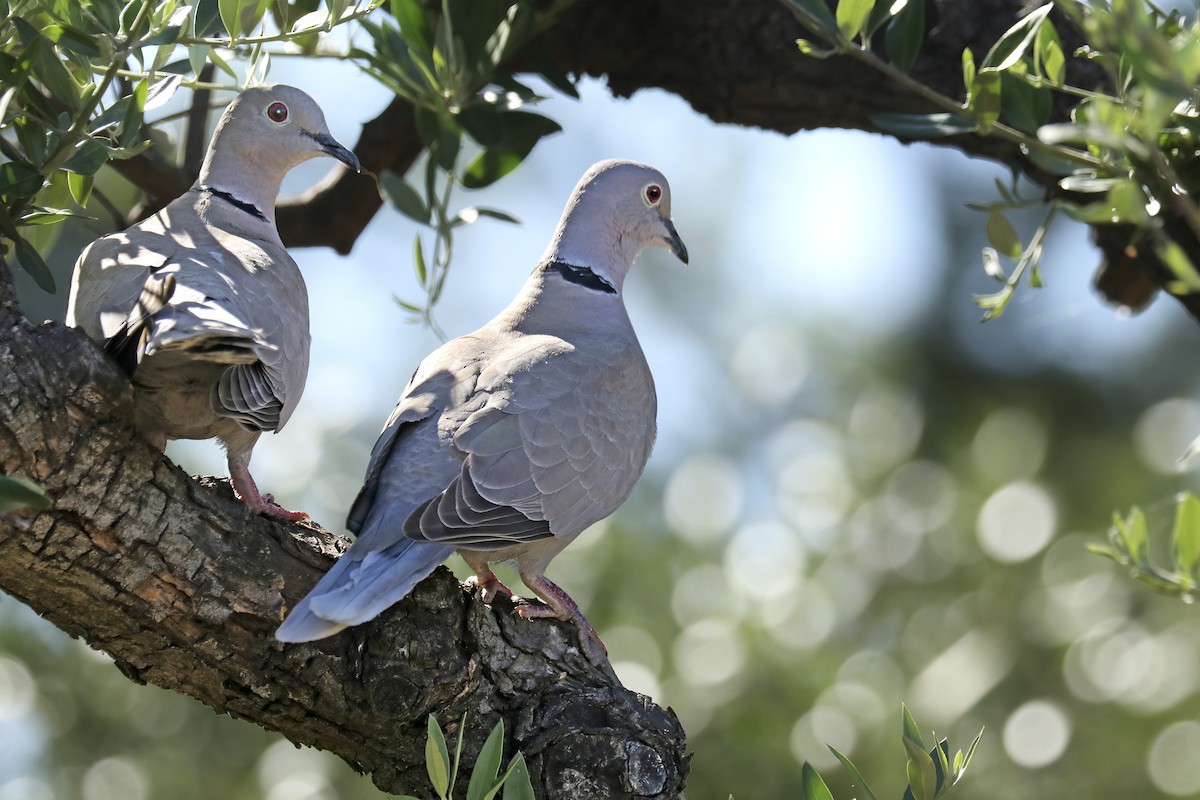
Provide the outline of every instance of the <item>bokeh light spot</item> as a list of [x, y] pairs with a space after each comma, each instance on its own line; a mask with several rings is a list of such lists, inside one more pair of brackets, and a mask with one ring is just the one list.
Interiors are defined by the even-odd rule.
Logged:
[[1187, 720], [1170, 724], [1155, 738], [1149, 749], [1146, 768], [1152, 782], [1162, 791], [1177, 796], [1191, 795], [1200, 792], [1200, 760], [1196, 757], [1200, 750], [1200, 723]]
[[1004, 408], [991, 413], [981, 424], [971, 444], [970, 453], [975, 469], [993, 485], [1016, 480], [1032, 478], [1038, 471], [1043, 463], [1047, 447], [1047, 435], [1043, 424], [1031, 412], [1018, 408]]
[[0, 785], [0, 800], [55, 800], [54, 792], [44, 781], [31, 777], [19, 777]]
[[680, 537], [698, 544], [706, 544], [720, 539], [736, 522], [741, 512], [744, 499], [744, 492], [741, 473], [730, 461], [715, 455], [701, 455], [688, 460], [677, 469], [668, 483], [664, 497], [665, 513], [671, 527]]
[[782, 323], [766, 323], [751, 329], [740, 340], [732, 357], [730, 367], [734, 381], [739, 389], [746, 397], [760, 405], [768, 407], [780, 407], [794, 396], [802, 384], [807, 373], [809, 357], [804, 345], [805, 338], [803, 332], [794, 326]]
[[22, 663], [14, 659], [0, 656], [0, 721], [8, 721], [25, 715], [31, 710], [35, 697], [35, 684], [29, 672]]
[[1148, 467], [1162, 474], [1174, 474], [1186, 469], [1189, 465], [1180, 463], [1180, 459], [1188, 449], [1188, 445], [1200, 434], [1200, 402], [1185, 398], [1173, 398], [1159, 402], [1142, 414], [1134, 429], [1134, 442], [1138, 455]]
[[1050, 542], [1057, 524], [1057, 508], [1049, 493], [1039, 485], [1031, 482], [1015, 482], [1000, 488], [985, 501], [979, 513], [977, 524], [979, 541], [984, 551], [995, 560], [1005, 563], [1017, 563], [1033, 557]]
[[1037, 768], [1046, 766], [1060, 759], [1068, 744], [1071, 734], [1071, 723], [1066, 713], [1054, 703], [1039, 700], [1025, 703], [1017, 709], [1008, 717], [1003, 730], [1003, 745], [1010, 759], [1019, 766], [1027, 768]]
[[700, 621], [684, 629], [676, 640], [674, 647], [674, 663], [676, 671], [686, 682], [694, 687], [708, 687], [723, 683], [733, 678], [743, 666], [745, 659], [745, 651], [736, 629], [731, 623], [723, 620], [710, 619]]
[[129, 760], [122, 758], [114, 757], [104, 759], [92, 765], [83, 775], [81, 791], [83, 800], [144, 800], [148, 793], [147, 779], [140, 768]]
[[845, 755], [851, 755], [857, 742], [858, 734], [853, 720], [844, 710], [826, 706], [817, 706], [799, 719], [792, 729], [790, 744], [793, 756], [798, 763], [809, 762], [817, 769], [827, 769], [840, 763], [829, 750], [829, 746], [833, 746]]
[[862, 393], [855, 402], [847, 423], [848, 448], [854, 464], [861, 467], [869, 476], [880, 475], [911, 457], [920, 439], [924, 424], [922, 408], [911, 394], [889, 386], [878, 386]]
[[940, 527], [949, 521], [957, 503], [957, 489], [953, 478], [945, 467], [930, 461], [914, 461], [903, 465], [894, 472], [887, 482], [883, 499], [886, 513], [893, 523], [911, 533], [920, 534], [927, 533]]

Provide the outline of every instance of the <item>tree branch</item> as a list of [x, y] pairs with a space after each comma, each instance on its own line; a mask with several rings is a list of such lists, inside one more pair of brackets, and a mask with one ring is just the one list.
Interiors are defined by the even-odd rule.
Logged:
[[284, 612], [308, 591], [346, 541], [314, 526], [290, 525], [247, 514], [224, 481], [195, 482], [134, 433], [130, 417], [131, 387], [116, 367], [79, 332], [54, 323], [33, 327], [0, 302], [0, 473], [31, 477], [55, 498], [55, 508], [22, 521], [0, 515], [0, 588], [27, 603], [60, 628], [110, 653], [126, 676], [193, 696], [215, 709], [280, 732], [293, 741], [333, 751], [389, 792], [424, 792], [424, 719], [432, 712], [452, 731], [467, 712], [466, 750], [472, 759], [497, 718], [506, 719], [507, 755], [523, 750], [540, 797], [676, 797], [689, 768], [683, 731], [674, 715], [623, 688], [609, 667], [597, 668], [578, 653], [576, 632], [565, 624], [520, 619], [506, 600], [487, 607], [442, 568], [378, 620], [314, 644], [282, 646], [271, 637]]

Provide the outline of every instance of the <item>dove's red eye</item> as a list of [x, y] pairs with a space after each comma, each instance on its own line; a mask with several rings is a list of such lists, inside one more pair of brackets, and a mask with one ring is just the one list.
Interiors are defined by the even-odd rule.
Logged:
[[657, 185], [651, 184], [645, 187], [644, 193], [646, 200], [649, 205], [654, 205], [658, 203], [662, 195], [662, 189]]
[[287, 120], [289, 112], [287, 106], [282, 102], [277, 101], [272, 103], [267, 107], [266, 112], [269, 119], [277, 123], [281, 123]]

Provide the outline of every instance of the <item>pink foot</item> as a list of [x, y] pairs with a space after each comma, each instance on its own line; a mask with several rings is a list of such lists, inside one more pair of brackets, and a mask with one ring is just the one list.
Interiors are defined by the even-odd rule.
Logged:
[[522, 574], [522, 580], [546, 605], [533, 604], [528, 601], [523, 602], [517, 609], [517, 613], [525, 619], [552, 618], [573, 622], [578, 629], [581, 648], [590, 661], [597, 664], [603, 663], [607, 657], [607, 649], [597, 632], [568, 594], [550, 580], [541, 575]]
[[491, 570], [486, 568], [486, 574], [477, 574], [468, 578], [466, 582], [470, 585], [479, 586], [483, 602], [490, 605], [498, 594], [503, 594], [511, 598], [513, 594], [512, 590], [500, 581]]
[[299, 511], [291, 511], [276, 504], [271, 494], [261, 495], [248, 469], [244, 465], [235, 463], [230, 458], [230, 477], [235, 494], [246, 506], [251, 512], [278, 519], [294, 522], [304, 521], [311, 518], [307, 513]]
[[305, 521], [311, 519], [310, 515], [306, 512], [289, 510], [275, 503], [271, 494], [260, 496], [258, 503], [251, 503], [244, 495], [240, 498], [251, 512], [278, 519], [295, 522]]

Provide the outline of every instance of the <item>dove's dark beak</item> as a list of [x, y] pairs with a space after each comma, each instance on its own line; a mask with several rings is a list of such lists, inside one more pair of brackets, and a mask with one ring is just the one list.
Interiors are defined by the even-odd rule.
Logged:
[[314, 140], [318, 143], [324, 153], [342, 162], [358, 173], [362, 171], [360, 163], [356, 155], [351, 151], [343, 146], [328, 134], [324, 133], [308, 134]]
[[686, 265], [689, 259], [687, 249], [670, 219], [664, 219], [663, 222], [667, 232], [666, 243], [667, 247], [680, 260]]

